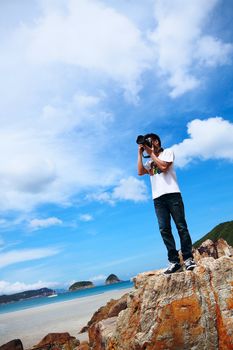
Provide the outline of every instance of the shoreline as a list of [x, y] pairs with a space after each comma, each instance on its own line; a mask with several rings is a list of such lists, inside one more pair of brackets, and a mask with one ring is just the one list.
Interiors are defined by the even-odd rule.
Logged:
[[0, 314], [0, 337], [1, 341], [0, 346], [14, 339], [21, 339], [25, 350], [31, 348], [35, 345], [45, 336], [49, 333], [64, 332], [69, 332], [71, 336], [78, 338], [80, 340], [84, 340], [87, 335], [79, 334], [80, 329], [85, 326], [92, 316], [100, 307], [105, 305], [110, 299], [118, 299], [135, 288], [132, 288], [113, 290], [94, 295], [86, 296], [80, 298], [58, 302], [58, 303], [43, 305], [27, 309], [19, 310], [7, 313]]

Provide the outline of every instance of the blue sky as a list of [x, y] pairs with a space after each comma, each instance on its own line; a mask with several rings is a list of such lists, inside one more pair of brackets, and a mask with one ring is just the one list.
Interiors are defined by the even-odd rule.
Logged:
[[[149, 177], [137, 177], [137, 147], [135, 141], [137, 135], [152, 132], [160, 135], [164, 147], [171, 147], [175, 150], [177, 175], [185, 204], [187, 221], [194, 242], [219, 223], [232, 219], [233, 106], [232, 71], [233, 43], [232, 2], [216, 0], [203, 1], [167, 0], [113, 0], [109, 1], [89, 0], [34, 0], [30, 1], [2, 0], [0, 4], [0, 116], [1, 120], [0, 139], [0, 267], [0, 294], [16, 292], [45, 286], [55, 288], [66, 287], [75, 281], [90, 280], [99, 285], [111, 272], [127, 280], [139, 272], [164, 267], [167, 263], [166, 252], [159, 233], [151, 198]], [[174, 229], [178, 249], [180, 242]]]

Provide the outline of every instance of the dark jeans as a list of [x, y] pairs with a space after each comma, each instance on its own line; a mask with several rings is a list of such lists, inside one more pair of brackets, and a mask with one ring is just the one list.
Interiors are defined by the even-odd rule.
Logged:
[[167, 249], [168, 253], [168, 260], [171, 262], [179, 262], [179, 257], [174, 238], [172, 234], [171, 225], [171, 216], [175, 223], [180, 238], [182, 255], [184, 260], [192, 257], [192, 243], [185, 218], [184, 207], [182, 197], [180, 193], [169, 193], [154, 199], [154, 204], [159, 226], [160, 232]]

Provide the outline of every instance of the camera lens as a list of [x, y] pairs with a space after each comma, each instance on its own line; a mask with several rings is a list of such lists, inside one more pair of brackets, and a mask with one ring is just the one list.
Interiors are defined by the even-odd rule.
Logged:
[[139, 135], [136, 140], [136, 143], [139, 144], [144, 144], [145, 142], [144, 136], [143, 135]]

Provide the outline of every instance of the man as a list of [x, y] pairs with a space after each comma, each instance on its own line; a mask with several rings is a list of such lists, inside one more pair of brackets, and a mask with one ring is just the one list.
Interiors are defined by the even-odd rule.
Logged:
[[[185, 218], [183, 201], [177, 181], [173, 165], [174, 161], [174, 152], [170, 149], [165, 149], [161, 148], [161, 142], [158, 135], [152, 133], [144, 136], [144, 139], [149, 140], [153, 147], [148, 147], [147, 143], [139, 144], [138, 149], [138, 175], [142, 175], [149, 174], [150, 176], [154, 205], [158, 221], [160, 232], [168, 252], [169, 267], [165, 270], [164, 274], [169, 274], [180, 271], [182, 269], [178, 253], [171, 228], [171, 216], [175, 223], [180, 239], [182, 256], [183, 256], [185, 268], [188, 270], [193, 270], [196, 266], [192, 253], [192, 243]], [[144, 164], [143, 165], [142, 157], [144, 149], [151, 159]]]

